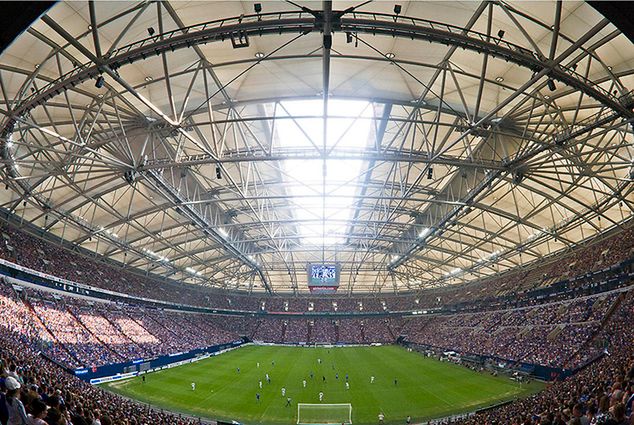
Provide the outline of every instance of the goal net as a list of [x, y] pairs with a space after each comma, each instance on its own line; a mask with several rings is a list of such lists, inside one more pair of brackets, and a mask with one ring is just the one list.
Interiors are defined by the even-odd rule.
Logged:
[[342, 404], [320, 404], [298, 403], [298, 407], [297, 424], [315, 425], [318, 424], [352, 424], [352, 407], [350, 403]]

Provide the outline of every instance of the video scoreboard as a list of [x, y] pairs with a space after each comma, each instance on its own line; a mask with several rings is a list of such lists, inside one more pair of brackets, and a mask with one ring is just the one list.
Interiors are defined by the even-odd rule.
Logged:
[[338, 289], [340, 282], [340, 265], [335, 263], [331, 264], [323, 264], [309, 263], [307, 269], [308, 287], [311, 292], [328, 293], [334, 292]]

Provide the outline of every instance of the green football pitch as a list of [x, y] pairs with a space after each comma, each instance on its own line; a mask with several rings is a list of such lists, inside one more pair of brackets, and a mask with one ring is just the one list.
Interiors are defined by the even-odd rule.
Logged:
[[[144, 384], [140, 377], [104, 385], [110, 390], [154, 406], [199, 417], [240, 421], [249, 424], [297, 424], [298, 403], [319, 403], [319, 393], [323, 392], [323, 404], [350, 403], [352, 407], [352, 424], [375, 424], [380, 411], [384, 414], [386, 423], [404, 423], [408, 415], [417, 421], [464, 412], [538, 391], [543, 384], [535, 382], [521, 387], [510, 379], [472, 371], [464, 367], [428, 358], [398, 346], [315, 348], [270, 346], [246, 346], [205, 360], [148, 374]], [[265, 378], [267, 372], [271, 380], [270, 385]], [[291, 397], [291, 406], [287, 406], [287, 397]], [[282, 396], [282, 387], [286, 388], [286, 396]], [[260, 401], [256, 401], [256, 393], [260, 393]], [[345, 387], [348, 374], [349, 390]], [[195, 391], [190, 387], [195, 382]]]

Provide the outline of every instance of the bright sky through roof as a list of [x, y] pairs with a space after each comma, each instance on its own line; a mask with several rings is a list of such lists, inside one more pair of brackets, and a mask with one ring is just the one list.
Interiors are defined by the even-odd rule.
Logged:
[[[298, 229], [302, 243], [318, 246], [344, 243], [348, 222], [354, 214], [355, 201], [354, 197], [363, 178], [361, 174], [364, 161], [327, 159], [326, 169], [325, 192], [323, 178], [323, 160], [290, 160], [284, 162], [285, 180], [291, 183], [289, 194], [294, 205], [293, 212], [295, 218], [301, 222]], [[336, 155], [337, 151], [365, 150], [373, 134], [373, 123], [373, 105], [364, 101], [330, 100], [328, 104], [329, 115], [327, 131], [326, 152]], [[277, 140], [281, 148], [323, 151], [323, 139], [322, 100], [283, 102], [277, 110], [276, 117], [286, 117], [317, 116], [318, 118], [283, 119], [276, 122]], [[325, 216], [322, 202], [325, 196]], [[321, 222], [325, 218], [325, 225]]]

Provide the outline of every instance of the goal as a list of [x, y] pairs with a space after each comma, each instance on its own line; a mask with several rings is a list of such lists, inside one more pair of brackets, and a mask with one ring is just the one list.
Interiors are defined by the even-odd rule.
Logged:
[[322, 404], [298, 403], [298, 407], [297, 424], [314, 425], [341, 424], [352, 424], [352, 407], [350, 403], [336, 404]]

